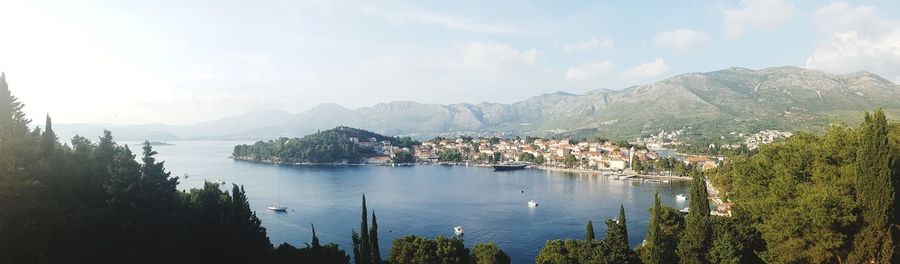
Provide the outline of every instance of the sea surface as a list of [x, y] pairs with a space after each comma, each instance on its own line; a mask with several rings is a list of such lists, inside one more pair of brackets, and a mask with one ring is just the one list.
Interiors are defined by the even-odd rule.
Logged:
[[[317, 166], [311, 167], [262, 164], [228, 159], [234, 146], [248, 142], [228, 141], [174, 141], [172, 146], [155, 146], [171, 175], [181, 177], [179, 189], [201, 188], [204, 181], [226, 181], [224, 188], [230, 189], [232, 183], [244, 186], [251, 204], [275, 246], [285, 242], [301, 247], [311, 240], [311, 224], [315, 225], [320, 241], [335, 242], [352, 256], [351, 229], [359, 231], [361, 216], [361, 195], [366, 195], [370, 218], [373, 211], [377, 215], [381, 253], [387, 259], [392, 240], [407, 235], [429, 236], [454, 236], [453, 226], [461, 226], [465, 229], [464, 242], [470, 248], [477, 243], [492, 241], [511, 256], [513, 263], [532, 263], [545, 241], [555, 239], [583, 239], [587, 221], [592, 220], [598, 239], [603, 237], [606, 231], [605, 220], [617, 216], [620, 203], [625, 207], [630, 245], [637, 246], [644, 239], [648, 222], [648, 208], [652, 206], [654, 193], [658, 192], [663, 203], [678, 208], [687, 207], [687, 202], [676, 202], [675, 195], [688, 192], [688, 182], [648, 183], [615, 180], [602, 175], [553, 172], [532, 169], [496, 172], [489, 168], [457, 166], [425, 165], [406, 167], [368, 166]], [[278, 203], [289, 208], [287, 213], [270, 212], [265, 208]], [[534, 199], [540, 204], [537, 208], [528, 208], [527, 201]], [[135, 142], [124, 142], [136, 150]]]

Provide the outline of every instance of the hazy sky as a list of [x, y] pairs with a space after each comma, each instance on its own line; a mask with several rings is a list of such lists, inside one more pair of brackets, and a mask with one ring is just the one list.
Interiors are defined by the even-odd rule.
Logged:
[[260, 109], [280, 109], [295, 113], [329, 101], [353, 108], [397, 100], [442, 103], [513, 102], [544, 93], [559, 91], [578, 93], [601, 88], [616, 89], [659, 80], [678, 73], [710, 71], [735, 66], [757, 68], [786, 65], [802, 66], [838, 73], [866, 70], [900, 82], [900, 1], [855, 1], [851, 2], [760, 0], [728, 1], [402, 1], [18, 1], [0, 0], [0, 71], [6, 72], [13, 93], [26, 103], [26, 112], [35, 119], [49, 112], [58, 123], [154, 123], [187, 124]]

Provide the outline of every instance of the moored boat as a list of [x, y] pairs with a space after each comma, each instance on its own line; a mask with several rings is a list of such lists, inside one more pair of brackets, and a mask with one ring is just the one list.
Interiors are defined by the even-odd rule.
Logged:
[[493, 167], [495, 171], [501, 171], [518, 170], [526, 168], [527, 165], [523, 164], [497, 164], [499, 165], [494, 165]]
[[279, 212], [286, 212], [287, 208], [288, 207], [280, 206], [270, 206], [266, 208], [269, 210]]
[[462, 227], [461, 226], [457, 226], [453, 228], [456, 236], [460, 236], [464, 235], [464, 232]]

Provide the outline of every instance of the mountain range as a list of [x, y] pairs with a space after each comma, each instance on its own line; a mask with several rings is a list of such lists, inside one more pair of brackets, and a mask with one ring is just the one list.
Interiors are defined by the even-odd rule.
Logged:
[[421, 139], [441, 135], [473, 134], [478, 135], [602, 135], [608, 137], [632, 137], [645, 133], [689, 127], [698, 131], [724, 133], [732, 131], [753, 132], [765, 129], [804, 130], [818, 131], [831, 122], [852, 122], [859, 119], [862, 112], [882, 107], [892, 120], [900, 116], [900, 86], [877, 75], [866, 72], [835, 74], [804, 68], [787, 66], [761, 69], [731, 68], [710, 72], [681, 74], [658, 82], [616, 90], [598, 89], [580, 95], [560, 92], [535, 96], [523, 101], [509, 104], [491, 103], [430, 104], [407, 101], [398, 101], [351, 109], [335, 104], [323, 104], [296, 115], [277, 110], [263, 110], [187, 126], [150, 125], [114, 126], [75, 124], [55, 125], [59, 135], [98, 135], [103, 128], [111, 129], [120, 140], [231, 139], [264, 139], [285, 136], [299, 136], [342, 125], [360, 128], [388, 135], [406, 135]]

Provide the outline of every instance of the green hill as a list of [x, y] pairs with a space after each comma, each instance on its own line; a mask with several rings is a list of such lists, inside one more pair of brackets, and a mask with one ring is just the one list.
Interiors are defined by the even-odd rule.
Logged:
[[353, 163], [358, 162], [365, 158], [373, 157], [378, 155], [375, 148], [387, 140], [391, 146], [404, 147], [409, 147], [416, 142], [408, 138], [391, 137], [364, 130], [342, 126], [332, 129], [318, 132], [299, 138], [288, 138], [284, 137], [267, 141], [259, 141], [251, 145], [239, 145], [235, 146], [232, 156], [236, 159], [281, 163], [329, 163], [348, 162]]

